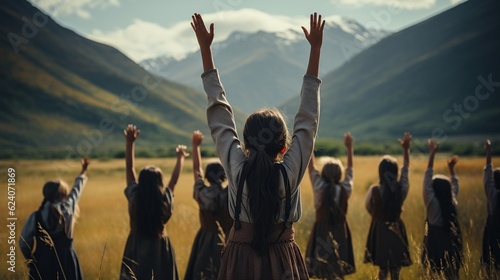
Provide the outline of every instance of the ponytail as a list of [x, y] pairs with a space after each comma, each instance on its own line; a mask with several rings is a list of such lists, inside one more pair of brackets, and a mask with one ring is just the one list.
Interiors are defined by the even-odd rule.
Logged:
[[[286, 125], [282, 115], [279, 111], [271, 109], [263, 109], [253, 113], [248, 117], [243, 130], [244, 145], [249, 157], [245, 164], [241, 173], [237, 197], [241, 197], [242, 185], [246, 181], [248, 193], [248, 202], [253, 225], [253, 235], [252, 246], [260, 255], [269, 249], [269, 237], [274, 226], [279, 218], [279, 214], [281, 207], [281, 199], [279, 193], [280, 164], [278, 162], [283, 152], [288, 146], [290, 141]], [[241, 202], [237, 199], [235, 213], [235, 228], [237, 229], [241, 226], [239, 220], [240, 207]], [[290, 209], [286, 208], [285, 215], [289, 214]]]
[[246, 163], [244, 167], [247, 177], [245, 178], [248, 190], [248, 198], [250, 210], [254, 227], [254, 233], [252, 242], [252, 246], [257, 252], [262, 253], [268, 250], [269, 246], [268, 238], [274, 225], [279, 217], [280, 204], [279, 187], [279, 173], [278, 165], [273, 163], [267, 154], [263, 150], [260, 149], [251, 151], [255, 154]]
[[446, 177], [441, 175], [438, 175], [433, 178], [432, 183], [432, 187], [440, 206], [441, 214], [443, 219], [443, 223], [447, 226], [447, 231], [449, 231], [453, 228], [457, 226], [456, 224], [458, 220], [457, 217], [457, 211], [455, 206], [453, 202], [452, 193], [451, 189], [452, 187], [450, 180]]

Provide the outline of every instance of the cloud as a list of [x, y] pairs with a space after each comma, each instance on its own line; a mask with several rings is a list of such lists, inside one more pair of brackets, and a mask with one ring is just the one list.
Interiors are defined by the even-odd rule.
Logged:
[[[430, 8], [434, 6], [437, 0], [331, 0], [332, 3], [337, 4], [352, 6], [359, 7], [368, 5], [387, 6], [397, 7], [397, 8], [410, 10], [417, 9], [426, 9]], [[452, 2], [458, 0], [451, 0]]]
[[113, 6], [120, 6], [120, 0], [31, 0], [32, 3], [39, 8], [50, 15], [55, 17], [60, 16], [68, 16], [75, 15], [81, 18], [85, 19], [89, 19], [92, 17], [90, 11], [93, 9], [104, 9]]
[[[96, 29], [85, 35], [90, 39], [114, 46], [124, 53], [136, 62], [149, 58], [165, 55], [181, 58], [190, 52], [197, 50], [198, 46], [194, 33], [190, 25], [190, 19], [176, 24], [167, 28], [155, 23], [150, 22], [140, 19], [135, 19], [131, 24], [124, 28], [106, 32]], [[215, 23], [215, 41], [221, 41], [225, 39], [234, 31], [254, 32], [260, 30], [264, 30], [270, 32], [276, 32], [292, 29], [302, 32], [299, 26], [308, 24], [308, 17], [293, 18], [293, 17], [271, 15], [254, 9], [243, 9], [239, 10], [226, 11], [202, 15], [206, 24]]]

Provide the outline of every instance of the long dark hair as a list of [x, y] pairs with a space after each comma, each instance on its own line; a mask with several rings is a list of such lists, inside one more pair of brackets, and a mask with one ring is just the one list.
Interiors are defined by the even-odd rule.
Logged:
[[249, 195], [248, 199], [253, 225], [254, 234], [253, 235], [252, 246], [257, 252], [261, 253], [268, 250], [269, 244], [269, 236], [274, 225], [279, 218], [280, 203], [279, 186], [279, 170], [278, 163], [280, 152], [288, 146], [289, 140], [288, 133], [284, 119], [279, 111], [270, 109], [256, 111], [248, 117], [245, 124], [243, 135], [245, 148], [249, 157], [243, 168], [242, 174], [246, 174], [246, 178], [239, 178], [246, 180]]
[[432, 187], [439, 203], [444, 224], [446, 225], [448, 230], [453, 228], [457, 226], [457, 211], [455, 206], [453, 202], [452, 189], [452, 185], [450, 180], [448, 177], [441, 175], [435, 175], [432, 181]]
[[155, 167], [146, 167], [140, 171], [136, 200], [136, 217], [137, 229], [140, 234], [152, 238], [161, 238], [164, 226], [168, 219], [170, 214], [167, 203], [164, 198], [164, 191], [163, 176], [161, 170]]
[[339, 159], [335, 159], [326, 163], [323, 167], [321, 172], [321, 176], [328, 185], [326, 194], [324, 202], [327, 202], [328, 208], [333, 222], [342, 222], [345, 218], [347, 207], [345, 190], [342, 187], [341, 189], [339, 201], [340, 207], [337, 207], [335, 202], [336, 196], [336, 187], [340, 182], [343, 172], [343, 166]]
[[[215, 187], [219, 189], [219, 190], [223, 190], [222, 184], [227, 178], [225, 171], [220, 163], [216, 162], [212, 162], [214, 163], [210, 163], [206, 166], [205, 173], [205, 179], [210, 183], [211, 187]], [[227, 201], [227, 196], [221, 191], [215, 198], [215, 203], [217, 207], [212, 214], [214, 215], [218, 214], [221, 210], [226, 209], [228, 204]]]
[[380, 186], [384, 186], [384, 190], [382, 196], [383, 206], [378, 208], [383, 212], [381, 213], [384, 219], [384, 220], [392, 222], [397, 220], [399, 218], [402, 211], [402, 188], [398, 180], [398, 165], [396, 159], [392, 157], [388, 156], [384, 156], [381, 161], [379, 165], [379, 180]]
[[220, 188], [222, 188], [222, 184], [226, 179], [227, 177], [225, 171], [220, 163], [216, 162], [212, 162], [214, 163], [210, 163], [206, 166], [205, 173], [205, 178], [211, 185], [215, 185]]

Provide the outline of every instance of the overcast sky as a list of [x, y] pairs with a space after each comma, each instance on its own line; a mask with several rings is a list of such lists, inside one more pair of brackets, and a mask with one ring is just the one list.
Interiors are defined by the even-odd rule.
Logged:
[[233, 31], [254, 31], [258, 30], [277, 31], [293, 28], [300, 32], [300, 25], [307, 25], [309, 13], [316, 11], [333, 20], [336, 15], [353, 19], [368, 27], [396, 31], [403, 29], [450, 8], [462, 2], [461, 0], [270, 0], [185, 0], [181, 1], [155, 0], [30, 0], [33, 4], [50, 15], [62, 25], [94, 40], [114, 46], [137, 62], [144, 59], [164, 55], [181, 57], [187, 53], [196, 50], [197, 44], [189, 24], [191, 13], [200, 12], [208, 22], [215, 22], [216, 40], [223, 40]]

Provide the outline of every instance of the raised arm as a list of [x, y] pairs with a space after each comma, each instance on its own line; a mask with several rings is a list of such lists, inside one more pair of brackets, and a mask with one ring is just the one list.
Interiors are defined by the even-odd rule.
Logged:
[[448, 160], [447, 162], [450, 174], [452, 185], [452, 190], [456, 203], [456, 196], [458, 195], [459, 189], [458, 177], [456, 176], [455, 167], [456, 163], [459, 161], [459, 157], [456, 155], [455, 155], [449, 159]]
[[315, 13], [310, 15], [310, 30], [308, 31], [305, 27], [301, 27], [304, 33], [306, 38], [311, 46], [310, 52], [309, 61], [306, 73], [315, 77], [319, 77], [319, 68], [320, 54], [322, 42], [323, 34], [323, 29], [326, 22], [321, 20], [321, 15], [318, 17], [317, 13]]
[[318, 20], [317, 14], [311, 15], [310, 30], [302, 27], [306, 38], [311, 46], [311, 52], [307, 72], [303, 79], [299, 108], [295, 116], [293, 131], [292, 142], [288, 150], [284, 156], [283, 162], [287, 170], [293, 194], [297, 190], [306, 170], [314, 148], [314, 143], [317, 131], [319, 119], [320, 86], [321, 82], [317, 77], [319, 72], [319, 56], [321, 47], [324, 22], [321, 25], [321, 15]]
[[344, 143], [347, 150], [347, 168], [352, 168], [353, 166], [353, 157], [354, 153], [353, 144], [353, 140], [352, 136], [350, 132], [347, 132], [344, 137]]
[[405, 132], [404, 135], [403, 140], [399, 139], [399, 142], [403, 149], [403, 155], [404, 161], [403, 166], [405, 167], [409, 167], [410, 159], [410, 145], [412, 137], [408, 132]]
[[209, 31], [207, 29], [200, 14], [195, 13], [192, 17], [191, 25], [196, 35], [197, 40], [200, 47], [200, 53], [201, 53], [204, 72], [206, 72], [215, 68], [212, 55], [211, 46], [214, 36], [214, 24], [212, 23], [210, 24]]
[[80, 174], [80, 176], [86, 175], [87, 169], [88, 171], [88, 167], [90, 163], [90, 162], [89, 158], [86, 157], [81, 160], [81, 162], [82, 168]]
[[189, 153], [187, 153], [187, 147], [183, 145], [179, 145], [176, 149], [176, 155], [177, 161], [176, 159], [176, 164], [172, 173], [171, 178], [167, 186], [171, 191], [173, 193], [179, 177], [183, 167], [184, 161], [187, 156], [189, 156]]
[[484, 145], [485, 152], [486, 158], [486, 166], [491, 165], [492, 150], [491, 145], [491, 141], [489, 140], [485, 140]]
[[192, 141], [192, 150], [193, 156], [192, 154], [193, 164], [193, 172], [195, 182], [198, 178], [203, 178], [203, 171], [201, 167], [202, 165], [200, 146], [203, 140], [203, 136], [201, 132], [198, 130], [193, 132]]
[[497, 202], [498, 189], [495, 187], [495, 183], [492, 163], [491, 162], [492, 151], [491, 144], [491, 140], [485, 140], [484, 145], [485, 152], [486, 156], [486, 165], [484, 169], [483, 177], [483, 181], [484, 189], [486, 194], [488, 205], [488, 213], [490, 214], [494, 213]]
[[127, 186], [133, 183], [137, 183], [136, 178], [137, 178], [135, 170], [134, 161], [134, 142], [137, 138], [140, 133], [140, 131], [135, 125], [129, 124], [124, 131], [126, 142], [125, 156], [126, 164], [126, 180]]
[[440, 144], [436, 142], [431, 139], [429, 139], [428, 142], [429, 149], [429, 153], [428, 168], [433, 168], [434, 163], [435, 153], [437, 152], [439, 145]]
[[447, 162], [450, 174], [451, 177], [456, 176], [455, 167], [456, 163], [458, 162], [459, 158], [457, 155], [455, 155], [449, 159], [448, 160]]

